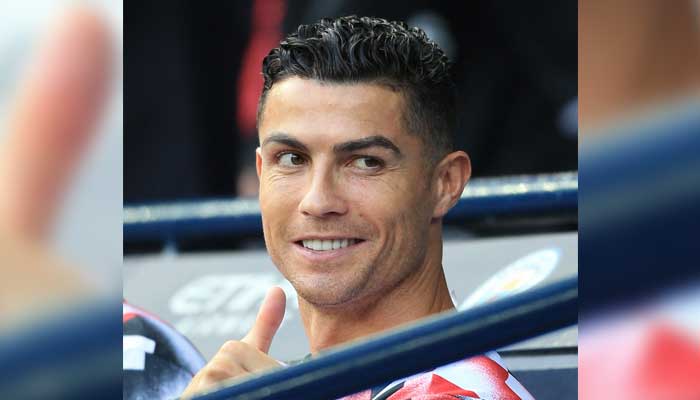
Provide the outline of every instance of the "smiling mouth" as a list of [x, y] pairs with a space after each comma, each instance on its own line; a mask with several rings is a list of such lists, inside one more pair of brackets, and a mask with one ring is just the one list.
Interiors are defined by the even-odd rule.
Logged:
[[308, 249], [316, 251], [327, 251], [340, 249], [352, 246], [359, 243], [365, 241], [360, 239], [333, 239], [329, 240], [312, 239], [304, 240], [295, 242], [301, 246]]

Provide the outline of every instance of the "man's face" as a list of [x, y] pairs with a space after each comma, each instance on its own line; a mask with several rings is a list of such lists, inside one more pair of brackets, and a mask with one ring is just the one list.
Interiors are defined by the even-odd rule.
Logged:
[[272, 260], [305, 301], [320, 306], [332, 306], [369, 298], [397, 286], [424, 264], [434, 204], [423, 144], [419, 138], [406, 132], [402, 122], [404, 100], [401, 94], [381, 86], [370, 84], [322, 84], [317, 81], [289, 78], [275, 84], [268, 94], [259, 130], [261, 146], [257, 153], [257, 167], [260, 178], [260, 202], [266, 244]]

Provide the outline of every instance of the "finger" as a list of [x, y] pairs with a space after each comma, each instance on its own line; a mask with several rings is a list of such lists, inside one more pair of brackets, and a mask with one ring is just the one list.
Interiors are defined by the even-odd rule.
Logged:
[[252, 345], [243, 341], [228, 341], [222, 347], [215, 357], [216, 359], [228, 364], [237, 366], [247, 373], [252, 373], [276, 367], [280, 367], [281, 364], [276, 360]]
[[221, 354], [217, 354], [200, 373], [201, 377], [198, 383], [200, 389], [205, 388], [221, 381], [244, 375], [248, 373], [241, 365], [230, 361], [229, 357]]
[[25, 323], [41, 316], [49, 312], [55, 312], [55, 308], [68, 305], [89, 292], [88, 286], [74, 270], [63, 263], [38, 243], [26, 240], [21, 240], [13, 234], [9, 234], [0, 230], [0, 263], [3, 273], [3, 278], [0, 282], [0, 327], [4, 328], [16, 324]]
[[73, 9], [61, 18], [48, 30], [46, 38], [18, 89], [18, 95], [7, 119], [7, 131], [0, 143], [0, 225], [20, 234], [41, 238], [48, 229], [58, 205], [58, 200], [79, 157], [88, 142], [107, 87], [110, 48], [108, 30], [104, 22], [96, 15], [84, 9]]
[[240, 379], [252, 373], [259, 372], [282, 366], [278, 361], [272, 358], [255, 348], [251, 345], [240, 341], [227, 341], [205, 367], [198, 372], [184, 391], [181, 397], [191, 396], [195, 394], [211, 388], [215, 385], [220, 384], [226, 380], [227, 385], [233, 379]]
[[221, 382], [236, 376], [242, 376], [247, 373], [238, 365], [229, 363], [218, 354], [194, 376], [192, 380], [182, 393], [180, 398], [188, 398], [200, 394], [204, 391], [209, 390]]
[[261, 351], [267, 354], [272, 341], [283, 319], [286, 305], [286, 297], [284, 291], [278, 287], [272, 287], [268, 292], [260, 308], [254, 324], [251, 330], [242, 341], [251, 345]]

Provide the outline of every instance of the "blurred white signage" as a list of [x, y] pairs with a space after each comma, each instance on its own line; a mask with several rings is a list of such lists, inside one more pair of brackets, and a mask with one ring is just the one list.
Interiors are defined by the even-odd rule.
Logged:
[[[205, 275], [187, 283], [176, 291], [169, 300], [169, 309], [176, 318], [173, 322], [176, 329], [187, 337], [206, 336], [214, 335], [232, 337], [240, 337], [245, 335], [251, 327], [255, 319], [259, 307], [269, 288], [273, 286], [280, 286], [287, 295], [287, 309], [297, 308], [296, 293], [290, 284], [285, 280], [273, 274], [230, 274], [218, 275]], [[295, 313], [286, 312], [283, 323], [292, 319]]]

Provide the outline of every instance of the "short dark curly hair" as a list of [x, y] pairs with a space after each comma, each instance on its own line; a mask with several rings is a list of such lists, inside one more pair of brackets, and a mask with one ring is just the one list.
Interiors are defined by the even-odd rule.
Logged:
[[380, 18], [353, 16], [334, 18], [325, 18], [314, 24], [300, 25], [296, 31], [288, 36], [264, 58], [262, 67], [264, 85], [258, 106], [257, 120], [259, 125], [267, 94], [276, 82], [292, 76], [332, 83], [375, 83], [403, 93], [406, 102], [403, 119], [409, 132], [422, 138], [431, 160], [437, 160], [453, 149], [453, 138], [456, 122], [456, 90], [451, 74], [451, 64], [444, 52], [419, 28], [409, 28], [404, 22], [390, 21]]

